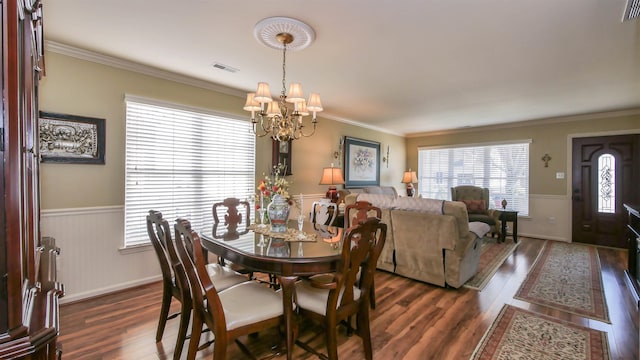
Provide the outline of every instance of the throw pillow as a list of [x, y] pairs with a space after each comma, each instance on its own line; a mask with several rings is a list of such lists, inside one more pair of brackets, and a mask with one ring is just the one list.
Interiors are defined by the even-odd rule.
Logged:
[[487, 214], [487, 210], [485, 200], [462, 200], [462, 202], [466, 205], [467, 209], [468, 214]]

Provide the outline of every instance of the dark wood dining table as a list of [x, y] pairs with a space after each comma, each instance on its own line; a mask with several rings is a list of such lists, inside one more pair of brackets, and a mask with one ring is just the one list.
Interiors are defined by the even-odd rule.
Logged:
[[[292, 241], [270, 236], [253, 230], [243, 231], [239, 228], [240, 232], [231, 237], [213, 233], [214, 229], [201, 232], [202, 245], [208, 251], [230, 262], [240, 265], [256, 272], [270, 273], [277, 276], [282, 290], [287, 342], [287, 359], [292, 359], [292, 352], [295, 339], [295, 331], [297, 324], [294, 318], [294, 286], [298, 278], [302, 276], [309, 276], [336, 271], [340, 260], [343, 229], [339, 227], [321, 227], [305, 221], [302, 231], [307, 234], [315, 234], [316, 241]], [[288, 227], [297, 231], [297, 222], [289, 220]]]

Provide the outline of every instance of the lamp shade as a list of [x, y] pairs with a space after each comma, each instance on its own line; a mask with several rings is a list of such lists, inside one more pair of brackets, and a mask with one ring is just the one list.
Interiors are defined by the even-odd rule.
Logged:
[[415, 183], [418, 181], [417, 178], [416, 172], [414, 171], [408, 170], [410, 171], [405, 171], [403, 175], [402, 180], [401, 182], [406, 184], [411, 183]]
[[309, 100], [307, 104], [307, 110], [315, 112], [319, 112], [323, 111], [323, 109], [320, 98], [320, 95], [316, 93], [311, 93], [309, 97]]
[[255, 93], [248, 93], [247, 96], [246, 102], [243, 108], [244, 110], [249, 111], [260, 111], [261, 109], [260, 105], [255, 99]]
[[268, 103], [272, 102], [272, 99], [270, 91], [269, 84], [264, 82], [260, 82], [259, 81], [257, 90], [254, 97], [255, 101], [259, 102], [260, 103]]
[[300, 101], [302, 102], [295, 103], [297, 108], [298, 113], [303, 116], [307, 116], [309, 115], [309, 111], [307, 110], [306, 101]]
[[281, 111], [278, 102], [274, 101], [268, 103], [267, 112], [267, 116], [269, 117], [273, 117], [277, 115], [281, 115]]
[[322, 185], [336, 185], [345, 183], [342, 171], [342, 169], [333, 167], [328, 167], [323, 169], [322, 177], [319, 184]]
[[301, 102], [305, 101], [304, 94], [302, 90], [302, 87], [300, 83], [291, 83], [289, 89], [286, 99], [287, 102], [294, 103]]

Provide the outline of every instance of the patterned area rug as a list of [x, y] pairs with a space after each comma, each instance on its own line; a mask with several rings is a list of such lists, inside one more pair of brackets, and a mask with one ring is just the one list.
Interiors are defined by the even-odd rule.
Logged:
[[462, 286], [481, 291], [487, 284], [503, 263], [514, 251], [518, 245], [508, 238], [504, 243], [498, 243], [497, 238], [484, 237], [483, 240], [479, 265], [478, 272]]
[[572, 244], [553, 241], [547, 241], [546, 245], [537, 259], [514, 298], [532, 303], [557, 309], [581, 316], [605, 322], [610, 323], [602, 282], [600, 261], [595, 247], [572, 243]]
[[498, 316], [489, 329], [485, 334], [472, 355], [471, 359], [556, 359], [560, 360], [583, 359], [610, 359], [607, 333], [573, 324], [531, 312], [509, 305], [504, 305]]

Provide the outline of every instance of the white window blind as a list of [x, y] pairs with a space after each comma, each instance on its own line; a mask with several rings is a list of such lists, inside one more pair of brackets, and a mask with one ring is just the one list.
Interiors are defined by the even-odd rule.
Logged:
[[502, 144], [473, 145], [445, 148], [419, 148], [418, 191], [423, 197], [436, 199], [451, 200], [451, 193], [450, 188], [461, 185], [472, 185], [490, 189], [490, 208], [500, 209], [502, 198], [508, 201], [507, 209], [519, 211], [519, 215], [527, 216], [529, 208], [529, 146], [530, 140], [523, 140], [516, 143]]
[[203, 230], [213, 226], [212, 205], [226, 198], [253, 199], [255, 184], [255, 136], [250, 132], [251, 126], [249, 122], [138, 98], [126, 97], [126, 169], [125, 200], [125, 247], [149, 243], [146, 227], [146, 216], [151, 209], [161, 211], [172, 227], [176, 218], [183, 217], [190, 220], [195, 230]]

